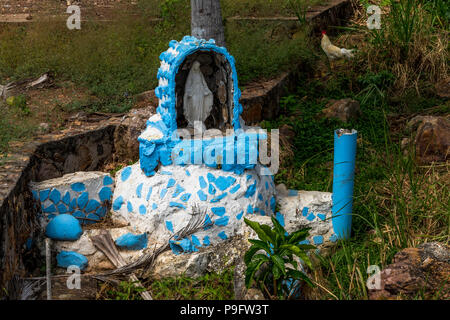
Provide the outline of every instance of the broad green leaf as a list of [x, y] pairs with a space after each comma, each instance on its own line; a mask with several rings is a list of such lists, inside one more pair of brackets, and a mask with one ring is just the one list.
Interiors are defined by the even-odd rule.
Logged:
[[284, 228], [274, 216], [272, 216], [271, 219], [275, 229], [279, 235], [284, 236], [286, 232], [286, 230]]
[[289, 249], [292, 253], [299, 257], [300, 259], [306, 263], [309, 268], [312, 268], [312, 265], [310, 260], [308, 256], [307, 256], [305, 252], [295, 245], [291, 244], [287, 244], [289, 245], [284, 245], [280, 247]]
[[301, 241], [305, 240], [308, 235], [309, 235], [309, 230], [312, 228], [305, 228], [307, 229], [302, 229], [295, 232], [291, 234], [287, 237], [287, 241], [292, 244], [296, 244]]
[[255, 274], [259, 269], [261, 266], [265, 261], [263, 261], [261, 260], [255, 264], [251, 264], [247, 269], [245, 275], [245, 284], [247, 288], [249, 288], [253, 280]]
[[258, 236], [261, 240], [269, 242], [273, 242], [272, 241], [269, 235], [268, 236], [262, 228], [262, 225], [256, 222], [244, 218], [244, 222], [257, 233]]
[[266, 234], [269, 238], [271, 243], [274, 244], [276, 243], [276, 234], [272, 229], [270, 226], [262, 224], [261, 227], [261, 228]]
[[260, 240], [253, 239], [249, 239], [249, 242], [255, 246], [256, 246], [270, 254], [271, 254], [271, 251], [268, 243]]
[[281, 274], [285, 274], [286, 272], [285, 268], [284, 261], [280, 256], [276, 255], [272, 255], [270, 258], [274, 263], [280, 270], [283, 273]]
[[260, 250], [260, 248], [259, 247], [254, 245], [245, 253], [244, 257], [244, 261], [247, 266], [248, 266], [256, 252]]

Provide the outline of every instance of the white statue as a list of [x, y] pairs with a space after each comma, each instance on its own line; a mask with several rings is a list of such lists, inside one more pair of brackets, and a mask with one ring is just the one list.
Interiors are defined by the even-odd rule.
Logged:
[[213, 95], [207, 85], [203, 75], [200, 69], [200, 63], [195, 60], [188, 75], [186, 83], [183, 104], [183, 108], [185, 117], [188, 122], [188, 127], [194, 127], [194, 122], [199, 121], [204, 122], [210, 114], [213, 103]]

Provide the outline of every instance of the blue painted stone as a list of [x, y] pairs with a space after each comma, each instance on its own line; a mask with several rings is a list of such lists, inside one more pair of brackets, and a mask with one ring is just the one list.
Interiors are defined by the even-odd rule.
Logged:
[[266, 215], [264, 210], [262, 209], [260, 209], [260, 214], [261, 216], [265, 216]]
[[313, 239], [314, 244], [319, 245], [323, 243], [323, 236], [319, 235], [318, 236], [314, 236]]
[[142, 196], [142, 191], [143, 183], [141, 183], [137, 186], [136, 190], [136, 194], [138, 198], [141, 198]]
[[252, 185], [249, 186], [244, 196], [247, 198], [248, 198], [252, 197], [255, 193], [256, 189], [256, 182], [257, 184], [256, 180]]
[[312, 213], [311, 213], [307, 216], [307, 220], [309, 221], [313, 221], [314, 220], [316, 216]]
[[147, 211], [145, 206], [144, 205], [140, 205], [139, 208], [139, 213], [142, 215], [146, 214], [146, 210]]
[[64, 268], [68, 268], [68, 267], [73, 265], [77, 266], [81, 269], [79, 270], [84, 270], [88, 265], [88, 259], [83, 255], [73, 251], [62, 251], [56, 256], [57, 262], [57, 266]]
[[228, 238], [225, 232], [223, 231], [218, 234], [218, 235], [221, 239], [226, 240]]
[[300, 241], [299, 244], [306, 245], [310, 244], [310, 241], [306, 239], [307, 240]]
[[207, 187], [207, 184], [203, 176], [200, 176], [199, 179], [199, 183], [201, 188], [203, 189]]
[[201, 190], [200, 189], [197, 193], [198, 196], [201, 201], [206, 201], [207, 199], [207, 195]]
[[171, 179], [170, 178], [166, 187], [167, 188], [173, 187], [176, 183], [176, 180], [172, 178]]
[[176, 207], [184, 209], [186, 209], [186, 206], [180, 203], [176, 202], [169, 202], [169, 206], [172, 207]]
[[219, 190], [224, 191], [231, 185], [230, 182], [231, 182], [227, 177], [221, 176], [215, 180], [215, 184]]
[[208, 173], [207, 175], [207, 179], [209, 183], [214, 183], [216, 179], [214, 175], [212, 173]]
[[335, 234], [334, 234], [330, 236], [329, 240], [332, 242], [336, 242], [338, 240], [338, 236]]
[[47, 190], [43, 190], [39, 192], [39, 198], [41, 202], [43, 202], [48, 199], [48, 198], [50, 194], [50, 189], [45, 189]]
[[71, 212], [75, 210], [76, 208], [77, 199], [75, 198], [73, 198], [70, 203], [69, 206], [69, 211], [71, 211]]
[[179, 255], [177, 254], [193, 252], [199, 251], [198, 250], [194, 245], [192, 241], [186, 238], [179, 241], [169, 240], [169, 244], [174, 254]]
[[253, 207], [249, 204], [247, 208], [247, 212], [248, 214], [252, 214], [254, 212]]
[[89, 218], [85, 220], [85, 224], [92, 224], [100, 221], [100, 217], [99, 217], [94, 213], [89, 213], [86, 218]]
[[33, 244], [33, 240], [32, 238], [28, 238], [26, 241], [26, 242], [25, 246], [27, 250], [30, 250], [31, 249]]
[[51, 192], [49, 197], [50, 199], [55, 205], [59, 203], [61, 199], [61, 194], [59, 190], [55, 189], [54, 188]]
[[160, 174], [163, 175], [172, 175], [172, 172], [168, 171], [161, 171]]
[[76, 192], [81, 192], [85, 190], [85, 186], [84, 184], [80, 182], [76, 182], [71, 185], [71, 189]]
[[305, 218], [308, 214], [309, 208], [308, 207], [304, 207], [302, 210], [302, 214]]
[[179, 198], [184, 202], [186, 202], [190, 199], [191, 195], [190, 193], [186, 193], [184, 194]]
[[85, 213], [80, 211], [76, 211], [71, 215], [76, 218], [83, 219], [85, 218]]
[[263, 201], [263, 197], [261, 193], [258, 193], [258, 199], [261, 201]]
[[78, 208], [83, 209], [87, 204], [89, 200], [89, 193], [87, 192], [83, 192], [78, 198], [77, 200], [77, 204]]
[[326, 219], [326, 215], [324, 214], [317, 214], [317, 216], [320, 220], [324, 221]]
[[160, 198], [163, 199], [165, 196], [168, 190], [165, 188], [163, 189], [162, 190], [160, 194]]
[[40, 200], [39, 197], [38, 193], [36, 192], [38, 191], [32, 190], [32, 195], [34, 200]]
[[266, 180], [265, 185], [266, 190], [270, 189], [269, 188], [269, 185], [267, 181]]
[[241, 185], [239, 184], [237, 184], [237, 185], [230, 189], [230, 194], [234, 194], [235, 193], [240, 189]]
[[276, 217], [277, 221], [281, 224], [280, 225], [284, 227], [285, 226], [285, 222], [283, 214], [282, 214], [279, 212], [276, 213]]
[[74, 216], [67, 214], [60, 214], [50, 221], [47, 225], [45, 234], [48, 237], [55, 240], [68, 241], [73, 241], [78, 240], [82, 233], [82, 230], [79, 222]]
[[198, 238], [194, 235], [192, 235], [191, 238], [192, 243], [197, 247], [202, 247], [202, 245]]
[[126, 167], [121, 173], [121, 180], [124, 182], [129, 178], [132, 172], [132, 168], [130, 167]]
[[175, 190], [172, 195], [172, 198], [174, 198], [178, 196], [180, 194], [185, 191], [185, 189], [179, 185], [177, 185]]
[[148, 192], [147, 195], [146, 199], [148, 202], [152, 193], [152, 187], [150, 187]]
[[240, 220], [242, 217], [244, 213], [244, 211], [242, 211], [236, 216], [237, 220]]
[[46, 208], [43, 209], [43, 212], [46, 213], [51, 213], [56, 212], [56, 209], [54, 204], [52, 204]]
[[49, 214], [47, 218], [50, 220], [51, 220], [57, 216], [54, 214]]
[[109, 187], [103, 187], [99, 192], [99, 198], [101, 202], [108, 201], [111, 199], [112, 193], [111, 188]]
[[210, 241], [208, 236], [204, 236], [203, 240], [203, 244], [204, 246], [208, 246], [210, 245]]
[[187, 176], [191, 176], [190, 172], [187, 170], [185, 170], [185, 172]]
[[218, 202], [224, 198], [228, 195], [227, 192], [224, 192], [224, 193], [216, 197], [211, 200], [211, 203], [215, 203]]
[[220, 218], [216, 220], [215, 219], [215, 224], [218, 226], [224, 226], [228, 225], [229, 219], [229, 217], [228, 216], [224, 216]]
[[67, 213], [68, 211], [67, 206], [61, 203], [61, 205], [60, 203], [57, 207], [58, 212], [61, 214]]
[[203, 226], [203, 229], [206, 230], [210, 229], [213, 225], [213, 223], [210, 216], [206, 214], [205, 219]]
[[174, 233], [173, 225], [171, 221], [166, 221], [166, 228], [173, 233]]
[[113, 203], [113, 209], [117, 211], [120, 210], [121, 206], [123, 205], [124, 201], [122, 196], [120, 196], [116, 198]]
[[147, 233], [144, 233], [140, 235], [135, 235], [131, 233], [128, 233], [121, 236], [115, 240], [115, 244], [120, 248], [126, 249], [129, 250], [141, 250], [147, 247], [147, 243], [148, 241], [147, 237]]
[[156, 203], [153, 203], [152, 208], [154, 210], [156, 210], [158, 207]]
[[127, 203], [127, 209], [129, 213], [133, 212], [133, 207], [131, 202], [129, 200]]
[[253, 209], [254, 213], [260, 212], [258, 211], [261, 210], [257, 207], [256, 207]]
[[106, 214], [107, 210], [105, 209], [107, 208], [102, 206], [98, 208], [97, 209], [95, 213], [98, 217], [103, 218]]
[[70, 194], [68, 190], [63, 197], [62, 199], [63, 203], [69, 206], [70, 204]]
[[270, 201], [270, 206], [272, 211], [274, 212], [276, 208], [276, 200], [274, 196], [273, 195]]
[[110, 176], [105, 176], [103, 180], [103, 185], [105, 186], [112, 185], [114, 181], [113, 180]]
[[246, 178], [247, 180], [248, 181], [254, 177], [250, 174], [249, 175], [248, 174]]
[[212, 207], [211, 210], [215, 215], [222, 216], [225, 214], [226, 210], [224, 207]]
[[211, 184], [210, 183], [208, 191], [210, 195], [214, 195], [216, 192], [216, 191], [215, 187]]
[[89, 213], [95, 211], [101, 204], [101, 203], [94, 199], [90, 199], [85, 209], [84, 208], [85, 212]]

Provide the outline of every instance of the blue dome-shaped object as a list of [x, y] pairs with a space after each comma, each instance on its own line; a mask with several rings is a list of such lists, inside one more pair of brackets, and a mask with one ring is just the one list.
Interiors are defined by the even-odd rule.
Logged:
[[79, 222], [76, 218], [71, 215], [67, 214], [60, 214], [51, 220], [48, 224], [46, 228], [46, 236], [50, 238], [55, 240], [68, 241], [73, 241], [78, 240], [82, 233], [82, 229]]

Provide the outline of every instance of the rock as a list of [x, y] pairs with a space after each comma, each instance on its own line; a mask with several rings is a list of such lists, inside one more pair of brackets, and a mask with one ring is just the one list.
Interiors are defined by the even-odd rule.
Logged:
[[162, 166], [155, 175], [148, 177], [142, 171], [139, 162], [116, 172], [116, 184], [112, 207], [112, 217], [129, 222], [131, 227], [135, 228], [135, 232], [142, 233], [147, 232], [153, 240], [161, 244], [166, 243], [173, 234], [186, 226], [194, 212], [206, 212], [209, 216], [207, 223], [212, 223], [210, 227], [198, 231], [188, 239], [174, 239], [178, 242], [178, 247], [173, 246], [174, 251], [197, 250], [202, 247], [222, 242], [240, 233], [244, 224], [242, 217], [247, 214], [266, 215], [272, 215], [275, 208], [275, 186], [270, 176], [259, 175], [258, 168], [247, 170], [242, 174], [238, 174], [208, 167], [204, 165], [188, 165], [184, 166], [172, 165]]
[[436, 93], [439, 97], [444, 98], [450, 98], [450, 77], [445, 77], [447, 78], [441, 79], [437, 84], [436, 82], [435, 90], [436, 88]]
[[295, 132], [291, 126], [287, 124], [283, 124], [279, 129], [279, 135], [285, 137], [288, 141], [292, 141], [292, 140], [295, 136]]
[[146, 107], [148, 108], [133, 109], [128, 113], [117, 127], [114, 133], [114, 140], [115, 152], [113, 156], [113, 161], [121, 162], [136, 161], [139, 157], [139, 144], [137, 139], [142, 132], [146, 127], [147, 120], [153, 115], [155, 111], [153, 107]]
[[144, 233], [140, 235], [135, 235], [131, 233], [128, 233], [121, 236], [117, 239], [116, 238], [115, 244], [120, 248], [126, 249], [129, 250], [138, 250], [145, 249], [147, 246], [148, 238], [147, 240], [147, 235], [148, 234]]
[[244, 297], [244, 300], [265, 300], [265, 298], [261, 290], [255, 288], [251, 288], [247, 290], [247, 292]]
[[421, 244], [416, 248], [410, 248], [404, 249], [395, 255], [392, 264], [387, 266], [380, 274], [380, 287], [376, 289], [369, 289], [369, 298], [373, 300], [384, 299], [397, 299], [403, 297], [413, 298], [423, 294], [425, 299], [434, 297], [435, 298], [446, 300], [450, 298], [450, 247], [436, 242]]
[[83, 255], [76, 252], [70, 251], [63, 251], [58, 254], [56, 258], [57, 260], [57, 265], [58, 267], [67, 268], [74, 265], [79, 267], [81, 269], [79, 270], [84, 270], [88, 265], [88, 259], [84, 256]]
[[415, 139], [416, 158], [420, 164], [428, 164], [434, 162], [445, 161], [449, 159], [450, 155], [450, 121], [448, 118], [444, 117], [424, 116], [426, 117], [417, 117], [411, 120], [408, 125], [412, 128], [419, 123]]
[[54, 218], [48, 223], [45, 234], [48, 237], [55, 240], [69, 241], [73, 241], [78, 240], [82, 233], [82, 230], [79, 222], [76, 218], [71, 215], [67, 214], [60, 214]]
[[326, 107], [321, 113], [327, 118], [336, 118], [344, 122], [347, 122], [351, 120], [355, 120], [361, 115], [360, 105], [358, 101], [347, 98], [346, 99], [336, 100], [330, 100]]
[[79, 219], [81, 224], [90, 224], [100, 221], [106, 214], [108, 210], [108, 206], [111, 200], [114, 188], [114, 181], [109, 174], [101, 172], [78, 172], [65, 175], [61, 177], [48, 180], [37, 183], [31, 181], [30, 186], [33, 193], [35, 200], [39, 202], [43, 212], [43, 215], [40, 220], [42, 227], [47, 223], [48, 219], [58, 214], [70, 214]]

